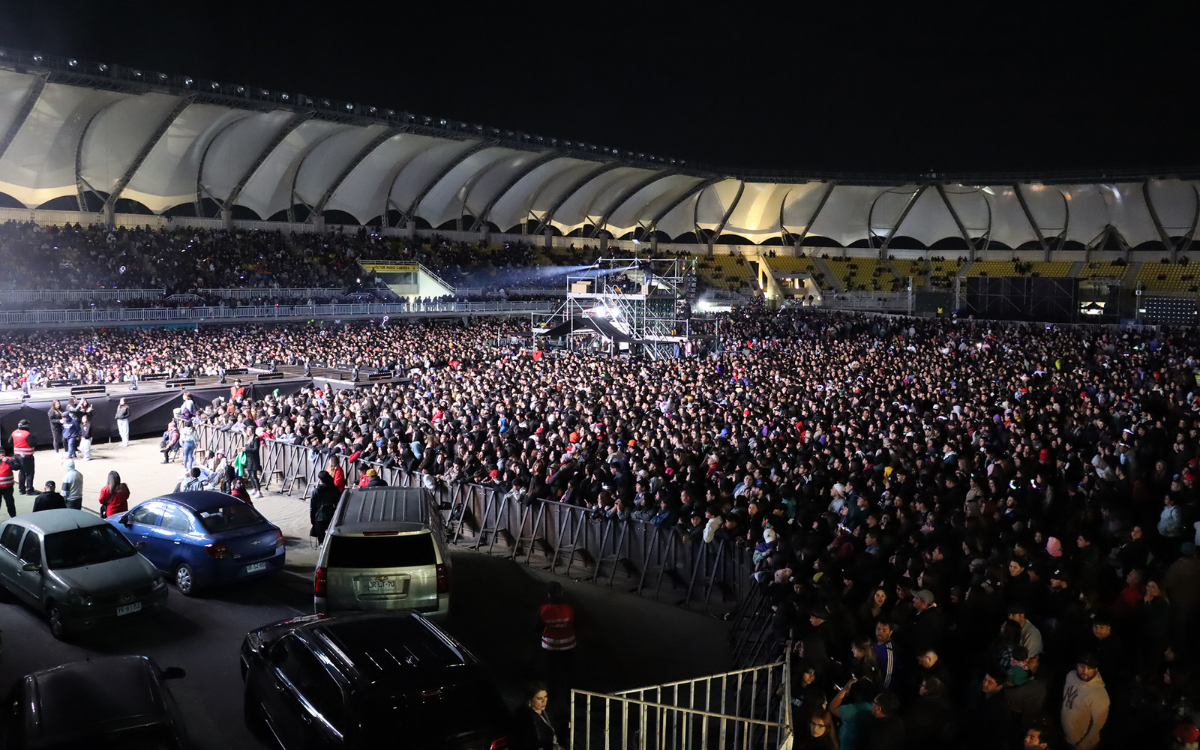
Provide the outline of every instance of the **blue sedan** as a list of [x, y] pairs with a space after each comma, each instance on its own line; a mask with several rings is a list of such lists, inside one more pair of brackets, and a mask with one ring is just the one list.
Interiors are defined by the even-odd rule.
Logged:
[[143, 555], [161, 571], [171, 576], [181, 594], [191, 596], [203, 587], [258, 577], [283, 568], [285, 558], [284, 537], [280, 529], [263, 518], [252, 506], [233, 496], [213, 491], [170, 493], [151, 499], [109, 519], [133, 544], [144, 543]]

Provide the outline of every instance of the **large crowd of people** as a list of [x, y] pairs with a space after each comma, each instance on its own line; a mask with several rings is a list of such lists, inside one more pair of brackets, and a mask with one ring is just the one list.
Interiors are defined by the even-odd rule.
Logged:
[[196, 408], [197, 421], [416, 472], [430, 487], [468, 481], [492, 486], [524, 501], [536, 499], [588, 507], [597, 522], [648, 523], [680, 534], [685, 543], [740, 545], [756, 565], [752, 581], [771, 608], [770, 631], [794, 653], [793, 715], [799, 747], [874, 748], [1170, 746], [1174, 736], [1191, 737], [1199, 717], [1200, 621], [1200, 336], [1192, 329], [1051, 328], [963, 321], [897, 319], [793, 311], [737, 313], [721, 322], [722, 354], [661, 362], [536, 349], [519, 323], [287, 326], [231, 330], [8, 334], [0, 370], [13, 383], [30, 370], [104, 380], [133, 367], [212, 370], [264, 361], [309, 358], [410, 372], [407, 383], [219, 401]]

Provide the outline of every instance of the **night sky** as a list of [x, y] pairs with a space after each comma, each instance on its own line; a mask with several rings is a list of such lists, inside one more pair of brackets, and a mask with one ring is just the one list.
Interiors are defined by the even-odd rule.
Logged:
[[830, 13], [815, 3], [788, 3], [789, 11], [739, 4], [671, 3], [672, 8], [561, 3], [543, 8], [491, 2], [483, 10], [452, 2], [324, 3], [318, 6], [257, 0], [238, 2], [56, 2], [52, 0], [0, 0], [0, 46], [350, 101], [687, 160], [690, 165], [746, 170], [894, 173], [953, 173], [1191, 167], [1200, 165], [1200, 102], [1197, 3], [1171, 17], [1134, 3], [1112, 6], [1046, 3], [1037, 10], [1007, 11], [998, 3], [959, 3], [939, 13], [917, 11], [898, 2], [883, 12], [861, 3]]

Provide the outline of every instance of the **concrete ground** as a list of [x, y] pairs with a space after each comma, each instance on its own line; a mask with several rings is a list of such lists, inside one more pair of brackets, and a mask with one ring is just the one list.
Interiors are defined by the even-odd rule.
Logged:
[[[184, 666], [189, 676], [172, 685], [198, 748], [259, 748], [242, 724], [238, 648], [246, 631], [311, 610], [312, 573], [316, 552], [308, 537], [308, 506], [305, 500], [269, 492], [254, 501], [257, 509], [284, 531], [288, 546], [288, 569], [278, 575], [186, 599], [172, 588], [165, 612], [62, 643], [51, 638], [43, 617], [11, 599], [0, 605], [4, 657], [0, 667], [0, 691], [29, 672], [104, 654], [148, 654], [165, 666]], [[603, 587], [557, 577], [577, 611], [579, 644], [572, 684], [583, 689], [604, 692], [696, 677], [730, 669], [727, 622]], [[452, 612], [447, 629], [485, 663], [510, 705], [516, 706], [527, 682], [544, 676], [536, 617], [549, 574], [487, 554], [455, 549]], [[135, 441], [126, 449], [117, 443], [94, 446], [92, 461], [76, 461], [84, 477], [85, 508], [98, 510], [97, 497], [109, 471], [117, 471], [132, 490], [131, 505], [171, 491], [184, 472], [179, 462], [162, 465], [156, 438]], [[36, 485], [62, 478], [61, 455], [43, 449], [37, 453]], [[33, 497], [17, 495], [18, 513], [31, 511]]]

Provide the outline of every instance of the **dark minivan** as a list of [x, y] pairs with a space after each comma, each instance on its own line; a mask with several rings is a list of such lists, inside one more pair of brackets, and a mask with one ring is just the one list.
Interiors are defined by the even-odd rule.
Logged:
[[475, 656], [420, 614], [408, 612], [367, 612], [335, 615], [311, 615], [270, 625], [247, 634], [242, 647], [242, 672], [245, 683], [245, 718], [248, 726], [261, 736], [271, 735], [284, 748], [366, 748], [395, 747], [458, 750], [495, 750], [509, 746], [511, 716]]

